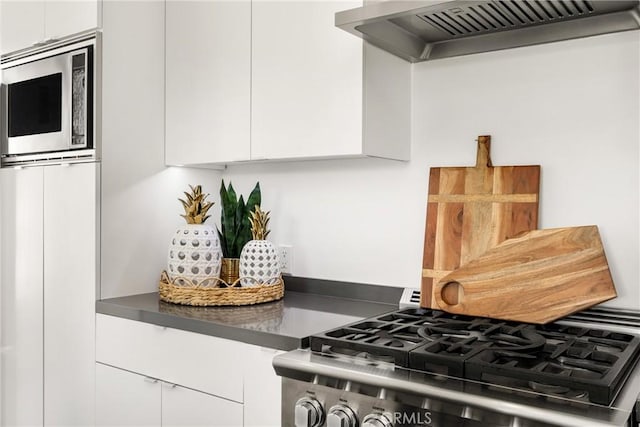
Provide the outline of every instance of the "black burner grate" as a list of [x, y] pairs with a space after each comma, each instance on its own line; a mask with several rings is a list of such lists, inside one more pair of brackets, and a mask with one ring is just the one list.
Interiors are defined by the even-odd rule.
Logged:
[[630, 370], [640, 355], [640, 338], [627, 334], [557, 324], [537, 325], [458, 315], [428, 309], [407, 309], [386, 314], [311, 337], [311, 350], [346, 354], [386, 362], [418, 370], [531, 390], [545, 394], [572, 398], [581, 397], [595, 403], [608, 405], [615, 397]]
[[470, 379], [485, 380], [489, 379], [493, 381], [500, 378], [527, 382], [528, 386], [534, 390], [557, 395], [585, 393], [591, 402], [607, 405], [614, 399], [628, 372], [634, 365], [640, 350], [638, 338], [634, 336], [591, 329], [551, 325], [537, 327], [540, 334], [545, 337], [546, 342], [543, 348], [533, 353], [504, 351], [489, 349], [470, 358], [465, 365], [465, 376]]

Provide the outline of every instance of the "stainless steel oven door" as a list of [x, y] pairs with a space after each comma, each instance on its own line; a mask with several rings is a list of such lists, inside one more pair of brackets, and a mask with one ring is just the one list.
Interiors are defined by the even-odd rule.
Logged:
[[88, 117], [88, 81], [90, 69], [88, 65], [90, 58], [90, 49], [86, 47], [9, 67], [3, 69], [3, 88], [2, 92], [3, 114], [2, 155], [14, 155], [60, 151], [87, 147], [89, 142], [87, 121]]

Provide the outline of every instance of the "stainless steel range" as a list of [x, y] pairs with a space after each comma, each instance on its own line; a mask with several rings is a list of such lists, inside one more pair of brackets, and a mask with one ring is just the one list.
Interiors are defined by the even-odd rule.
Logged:
[[455, 315], [429, 309], [407, 308], [358, 322], [310, 337], [310, 349], [296, 350], [276, 357], [273, 362], [277, 373], [283, 377], [282, 426], [341, 426], [381, 427], [394, 426], [581, 426], [640, 426], [640, 313], [611, 310], [591, 310], [552, 324], [537, 325]]

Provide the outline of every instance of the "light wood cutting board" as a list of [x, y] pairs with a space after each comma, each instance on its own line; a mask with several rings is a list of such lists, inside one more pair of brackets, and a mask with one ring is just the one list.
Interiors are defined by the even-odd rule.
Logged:
[[435, 287], [435, 298], [440, 307], [447, 312], [533, 323], [546, 323], [616, 297], [616, 293], [600, 237], [596, 226], [585, 226], [531, 231], [518, 237], [505, 241], [446, 276]]
[[440, 279], [467, 262], [507, 239], [523, 232], [537, 229], [539, 196], [540, 166], [492, 166], [490, 156], [490, 136], [479, 136], [477, 143], [477, 159], [475, 167], [439, 167], [430, 169], [429, 188], [425, 233], [420, 307], [440, 309], [433, 294], [434, 286]]

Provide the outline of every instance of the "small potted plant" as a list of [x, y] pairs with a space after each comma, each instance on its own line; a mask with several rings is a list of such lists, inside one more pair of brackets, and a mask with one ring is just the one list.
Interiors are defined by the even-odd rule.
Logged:
[[231, 183], [226, 187], [223, 179], [220, 190], [221, 206], [221, 222], [220, 227], [217, 231], [223, 255], [220, 279], [228, 284], [232, 284], [238, 280], [239, 276], [239, 260], [243, 247], [252, 239], [250, 217], [250, 212], [254, 211], [255, 206], [260, 206], [261, 200], [259, 181], [254, 188], [245, 203], [244, 199], [242, 195], [238, 198], [234, 189]]

